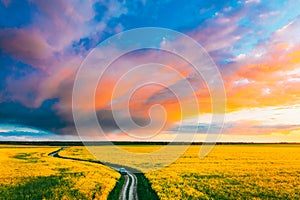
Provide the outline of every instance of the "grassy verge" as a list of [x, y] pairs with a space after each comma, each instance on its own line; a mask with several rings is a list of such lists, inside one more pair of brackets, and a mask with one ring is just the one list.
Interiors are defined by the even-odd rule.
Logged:
[[120, 193], [122, 189], [122, 187], [124, 183], [125, 179], [124, 175], [121, 175], [120, 179], [117, 182], [115, 186], [111, 192], [109, 193], [108, 200], [114, 200], [119, 199]]
[[135, 174], [138, 180], [137, 189], [137, 191], [139, 199], [148, 200], [158, 200], [159, 198], [155, 191], [152, 189], [151, 184], [147, 178], [145, 177], [143, 173], [137, 173]]

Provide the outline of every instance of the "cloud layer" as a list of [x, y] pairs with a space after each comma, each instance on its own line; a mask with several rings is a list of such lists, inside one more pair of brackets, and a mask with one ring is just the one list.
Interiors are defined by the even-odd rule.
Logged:
[[[227, 113], [250, 108], [261, 108], [281, 106], [292, 106], [300, 103], [300, 37], [300, 9], [294, 9], [295, 1], [278, 2], [273, 4], [257, 1], [240, 1], [209, 3], [201, 1], [183, 5], [179, 2], [162, 2], [158, 5], [147, 1], [135, 4], [129, 2], [88, 0], [84, 2], [80, 1], [54, 1], [48, 2], [31, 0], [22, 2], [0, 1], [0, 53], [1, 58], [0, 87], [0, 122], [23, 124], [60, 134], [75, 135], [72, 113], [72, 89], [77, 70], [90, 51], [100, 42], [111, 36], [124, 30], [146, 26], [156, 26], [170, 28], [185, 33], [201, 44], [207, 51], [219, 68], [224, 82], [227, 99]], [[208, 89], [214, 85], [194, 75], [193, 67], [183, 59], [167, 53], [148, 50], [131, 53], [120, 58], [112, 64], [105, 77], [100, 82], [96, 92], [95, 107], [99, 118], [106, 131], [118, 132], [119, 128], [112, 116], [112, 106], [117, 111], [127, 106], [126, 97], [134, 86], [147, 78], [166, 83], [165, 87], [153, 84], [140, 88], [133, 93], [129, 103], [131, 116], [121, 116], [125, 124], [130, 117], [139, 125], [146, 126], [150, 121], [149, 110], [155, 104], [163, 105], [167, 115], [167, 125], [164, 129], [172, 129], [172, 125], [182, 119], [180, 101], [188, 102], [191, 96], [183, 86], [182, 81], [188, 81], [194, 90], [200, 112], [194, 112], [191, 105], [189, 113], [182, 115], [184, 119], [211, 112], [211, 97]], [[233, 134], [267, 134], [275, 132], [288, 133], [299, 129], [299, 123], [284, 125], [280, 124], [266, 125], [261, 122], [257, 124], [252, 121], [237, 121], [228, 123], [224, 133]], [[118, 94], [111, 98], [114, 86], [124, 73], [139, 65], [154, 62], [159, 63], [177, 71], [177, 75], [154, 65], [146, 68], [126, 80]], [[179, 45], [194, 58], [199, 57], [178, 38], [172, 41], [164, 41], [162, 37], [156, 45]], [[88, 105], [83, 93], [82, 110], [91, 110], [95, 105]], [[114, 51], [119, 51], [118, 47], [112, 47], [102, 54], [107, 55]], [[154, 112], [153, 119], [160, 121], [161, 114]], [[88, 82], [82, 87], [90, 87]], [[180, 96], [174, 95], [173, 90]]]

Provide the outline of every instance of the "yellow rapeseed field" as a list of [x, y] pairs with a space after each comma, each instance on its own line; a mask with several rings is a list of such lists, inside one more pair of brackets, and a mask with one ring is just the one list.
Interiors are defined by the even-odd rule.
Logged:
[[[217, 145], [209, 155], [201, 160], [198, 156], [201, 146], [191, 146], [180, 158], [170, 165], [154, 171], [145, 173], [146, 177], [150, 180], [153, 188], [161, 199], [300, 199], [300, 145], [290, 144], [250, 144], [246, 145]], [[101, 161], [121, 164], [139, 169], [143, 171], [147, 171], [149, 167], [164, 166], [164, 157], [160, 157], [153, 158], [151, 163], [147, 162], [137, 155], [137, 159], [129, 158], [121, 158], [111, 152], [111, 147], [104, 146], [102, 147], [93, 147], [92, 152], [96, 153], [101, 159]], [[64, 155], [93, 159], [93, 156], [83, 147], [72, 147], [60, 153]], [[137, 146], [122, 146], [123, 149], [132, 152], [153, 152], [162, 146]], [[173, 146], [174, 153], [181, 146]]]
[[116, 181], [121, 175], [108, 167], [93, 163], [69, 160], [62, 159], [48, 156], [48, 154], [60, 148], [61, 147], [30, 146], [0, 145], [0, 196], [6, 199], [42, 199], [79, 199], [107, 199], [108, 194], [112, 190], [116, 183]]

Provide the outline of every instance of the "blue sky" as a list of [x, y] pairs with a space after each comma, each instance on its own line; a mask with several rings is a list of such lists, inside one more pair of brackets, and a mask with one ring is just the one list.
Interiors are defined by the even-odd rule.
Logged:
[[[268, 109], [271, 114], [277, 109], [283, 107], [290, 113], [295, 113], [285, 107], [291, 107], [300, 104], [300, 97], [299, 90], [295, 89], [300, 82], [298, 78], [300, 42], [299, 36], [300, 26], [300, 5], [298, 0], [278, 1], [251, 0], [237, 1], [154, 1], [109, 1], [87, 0], [62, 1], [58, 0], [49, 1], [22, 0], [18, 1], [0, 0], [0, 56], [1, 60], [0, 83], [0, 135], [4, 141], [7, 136], [15, 138], [16, 134], [15, 129], [11, 128], [11, 133], [8, 127], [19, 126], [27, 127], [46, 133], [45, 138], [70, 136], [76, 136], [72, 114], [71, 104], [72, 88], [76, 71], [89, 52], [104, 40], [120, 32], [136, 28], [149, 27], [157, 27], [166, 28], [181, 32], [191, 37], [203, 46], [216, 64], [222, 75], [226, 91], [227, 99], [228, 114], [254, 108], [261, 109], [258, 113]], [[232, 123], [241, 130], [240, 125], [246, 123], [250, 130], [258, 134], [269, 135], [275, 133], [290, 134], [296, 134], [300, 123], [293, 121], [287, 133], [281, 129], [287, 123], [278, 121], [277, 125], [281, 126], [276, 132], [276, 126], [266, 130], [264, 123], [269, 120], [255, 121], [247, 119], [242, 122], [238, 119]], [[132, 62], [144, 60], [158, 59], [154, 52], [147, 57], [142, 52], [129, 56]], [[173, 130], [177, 123], [176, 114], [172, 113], [169, 120], [169, 130]], [[96, 105], [100, 114], [106, 111], [108, 103]], [[180, 68], [181, 72], [190, 73], [177, 63], [171, 64], [175, 69]], [[101, 103], [107, 94], [103, 92], [97, 97]], [[204, 95], [200, 97], [199, 102], [205, 102], [209, 97]], [[160, 58], [165, 64], [173, 61]], [[135, 118], [141, 117], [139, 113], [135, 113]], [[211, 112], [204, 109], [205, 114]], [[232, 130], [238, 136], [238, 131]], [[175, 97], [169, 96], [170, 101]], [[197, 123], [192, 126], [197, 128]], [[173, 106], [167, 105], [168, 109]], [[145, 106], [141, 110], [149, 107]]]

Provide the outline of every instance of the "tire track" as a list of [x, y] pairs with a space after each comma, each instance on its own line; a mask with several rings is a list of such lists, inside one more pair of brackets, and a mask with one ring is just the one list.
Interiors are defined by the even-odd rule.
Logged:
[[125, 177], [125, 179], [124, 184], [122, 188], [122, 191], [120, 193], [119, 200], [126, 200], [127, 198], [127, 193], [129, 182], [129, 178], [126, 174]]
[[[138, 200], [137, 193], [137, 177], [133, 174], [135, 173], [128, 172], [127, 176], [126, 174], [125, 177], [125, 182], [122, 189], [119, 200]], [[129, 182], [131, 182], [130, 185], [129, 187]], [[128, 193], [128, 197], [127, 195]]]

